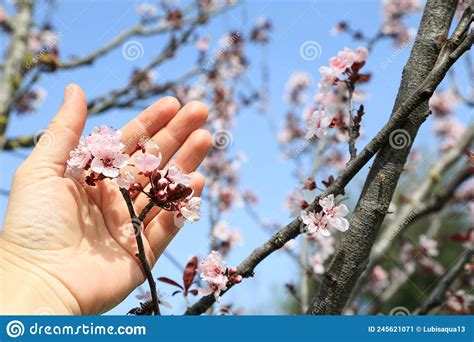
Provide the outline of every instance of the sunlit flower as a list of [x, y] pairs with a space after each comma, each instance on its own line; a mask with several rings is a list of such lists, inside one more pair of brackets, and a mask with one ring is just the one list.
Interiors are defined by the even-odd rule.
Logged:
[[331, 194], [326, 197], [319, 200], [319, 203], [327, 217], [328, 227], [334, 228], [343, 232], [349, 228], [349, 222], [344, 218], [349, 212], [348, 208], [344, 204], [336, 205], [334, 197], [335, 195]]

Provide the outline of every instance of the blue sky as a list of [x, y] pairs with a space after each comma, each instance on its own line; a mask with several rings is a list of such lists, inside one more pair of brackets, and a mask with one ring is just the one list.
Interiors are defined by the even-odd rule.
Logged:
[[[318, 68], [345, 46], [354, 48], [360, 45], [346, 36], [331, 36], [330, 29], [341, 20], [346, 20], [369, 36], [377, 31], [381, 18], [379, 1], [284, 1], [259, 0], [244, 2], [242, 6], [211, 20], [210, 24], [200, 31], [217, 39], [228, 30], [247, 30], [260, 17], [271, 18], [274, 28], [266, 54], [270, 72], [270, 114], [279, 126], [288, 105], [283, 100], [285, 83], [294, 71], [306, 71], [313, 76], [312, 96], [319, 76]], [[253, 108], [240, 113], [233, 135], [234, 141], [232, 150], [245, 152], [248, 160], [241, 168], [241, 185], [253, 189], [260, 199], [257, 209], [262, 217], [274, 219], [282, 223], [289, 222], [288, 213], [282, 209], [287, 192], [297, 184], [292, 175], [293, 163], [281, 157], [266, 117]], [[61, 101], [63, 89], [71, 81], [82, 86], [89, 98], [99, 95], [112, 88], [120, 87], [126, 83], [134, 66], [146, 64], [166, 42], [158, 38], [138, 39], [144, 46], [144, 58], [131, 62], [123, 59], [120, 48], [97, 61], [93, 66], [46, 75], [39, 85], [48, 91], [48, 96], [38, 113], [11, 119], [7, 135], [31, 134], [45, 127], [56, 111]], [[135, 3], [130, 1], [75, 1], [60, 2], [52, 18], [55, 29], [61, 33], [61, 56], [77, 55], [82, 56], [99, 47], [136, 22]], [[366, 137], [371, 137], [387, 120], [397, 91], [403, 66], [408, 56], [409, 48], [397, 52], [389, 40], [379, 42], [370, 56], [365, 69], [373, 73], [373, 78], [366, 89], [369, 93], [364, 102], [367, 114], [364, 118]], [[275, 304], [277, 297], [286, 298], [283, 283], [297, 279], [297, 265], [283, 253], [277, 252], [257, 268], [255, 277], [244, 282], [225, 296], [220, 303], [235, 302], [246, 308], [246, 313], [278, 313], [280, 309]], [[201, 222], [186, 226], [169, 246], [169, 250], [183, 265], [192, 254], [204, 255], [208, 252], [207, 235], [209, 228], [206, 219]], [[241, 229], [246, 244], [237, 248], [228, 256], [228, 265], [236, 265], [248, 255], [252, 249], [265, 241], [268, 235], [255, 225], [242, 208], [236, 208], [231, 214], [230, 222], [232, 227]], [[186, 48], [180, 51], [178, 58], [158, 68], [158, 80], [166, 80], [178, 75], [191, 66], [195, 58], [194, 49]], [[113, 110], [105, 114], [88, 120], [86, 133], [99, 124], [108, 124], [118, 128], [139, 112], [134, 110]], [[0, 189], [8, 190], [15, 171], [22, 159], [9, 153], [0, 153]], [[309, 40], [317, 41], [322, 48], [320, 57], [310, 62], [300, 57], [300, 45]], [[248, 76], [257, 84], [261, 81], [258, 66], [262, 57], [261, 49], [252, 47], [247, 51], [253, 66]], [[167, 259], [161, 258], [153, 271], [157, 276], [180, 277], [179, 273]], [[421, 130], [416, 142], [416, 146], [434, 146], [431, 131], [432, 121], [428, 120]], [[123, 314], [138, 303], [133, 294], [110, 313]], [[0, 216], [2, 220], [6, 209], [7, 197], [0, 196]], [[411, 16], [407, 22], [416, 27], [420, 16]], [[175, 307], [184, 307], [179, 298], [169, 299]], [[168, 293], [172, 291], [168, 285], [159, 288]], [[394, 59], [386, 68], [380, 67], [390, 59]], [[364, 180], [358, 177], [355, 181], [357, 187]], [[358, 143], [361, 147], [366, 140]]]

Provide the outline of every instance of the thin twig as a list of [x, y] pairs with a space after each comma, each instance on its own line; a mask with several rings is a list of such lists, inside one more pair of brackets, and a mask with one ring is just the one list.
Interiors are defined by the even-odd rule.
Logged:
[[140, 261], [147, 280], [148, 282], [151, 294], [154, 314], [156, 315], [160, 315], [159, 302], [156, 288], [156, 284], [153, 277], [150, 266], [147, 260], [141, 232], [141, 226], [145, 218], [148, 213], [152, 208], [155, 205], [150, 201], [137, 218], [134, 208], [132, 200], [128, 191], [124, 188], [120, 188], [123, 197], [127, 205], [131, 220], [133, 226], [137, 244], [138, 249], [138, 253], [136, 255]]
[[428, 314], [431, 310], [439, 306], [444, 302], [445, 294], [451, 285], [461, 272], [463, 269], [465, 264], [469, 262], [473, 255], [473, 250], [466, 249], [460, 258], [452, 268], [444, 274], [442, 278], [438, 281], [436, 286], [430, 294], [427, 299], [423, 304], [415, 313], [419, 315], [424, 315]]

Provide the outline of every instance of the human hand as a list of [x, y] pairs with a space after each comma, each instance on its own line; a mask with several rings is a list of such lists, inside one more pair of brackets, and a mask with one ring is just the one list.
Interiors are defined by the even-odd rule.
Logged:
[[[0, 238], [1, 255], [0, 262], [0, 314], [34, 314], [46, 310], [55, 314], [98, 314], [110, 309], [119, 303], [145, 279], [140, 263], [136, 257], [137, 247], [134, 235], [123, 227], [130, 227], [130, 215], [118, 187], [109, 181], [100, 182], [94, 187], [83, 187], [73, 180], [64, 176], [69, 152], [75, 148], [84, 128], [87, 110], [84, 92], [76, 85], [69, 85], [66, 89], [62, 106], [30, 155], [17, 171], [13, 183], [2, 234]], [[162, 167], [173, 157], [173, 164], [184, 172], [191, 173], [191, 185], [197, 195], [201, 193], [204, 183], [204, 177], [195, 171], [211, 148], [211, 137], [209, 132], [200, 128], [207, 119], [207, 108], [203, 103], [195, 101], [189, 103], [182, 108], [177, 100], [171, 97], [165, 97], [156, 102], [122, 128], [122, 141], [126, 147], [125, 152], [132, 156], [137, 142], [145, 136], [150, 137], [158, 145], [163, 156]], [[153, 265], [179, 230], [174, 221], [174, 213], [160, 210], [154, 207], [145, 219], [143, 237], [148, 262]], [[136, 212], [140, 212], [149, 201], [142, 193], [133, 197]], [[140, 183], [147, 184], [144, 177]]]

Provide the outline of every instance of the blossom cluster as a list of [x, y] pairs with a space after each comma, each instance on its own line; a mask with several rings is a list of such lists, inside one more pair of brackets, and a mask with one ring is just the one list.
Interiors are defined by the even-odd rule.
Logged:
[[234, 247], [242, 244], [242, 238], [240, 230], [231, 229], [227, 223], [223, 221], [216, 223], [213, 232], [214, 237], [220, 242], [218, 248], [221, 253], [225, 255]]
[[368, 74], [362, 74], [358, 72], [365, 64], [369, 53], [366, 47], [359, 47], [354, 50], [347, 47], [337, 53], [337, 55], [329, 59], [329, 66], [322, 66], [319, 70], [322, 75], [318, 84], [318, 91], [315, 98], [319, 105], [318, 109], [308, 116], [307, 121], [307, 132], [305, 138], [310, 139], [314, 137], [321, 138], [325, 136], [329, 128], [340, 126], [344, 123], [345, 118], [339, 119], [336, 116], [344, 112], [345, 103], [349, 97], [349, 92], [353, 94], [355, 84], [366, 82], [371, 78]]
[[409, 242], [405, 242], [402, 246], [400, 256], [400, 261], [404, 264], [407, 271], [412, 272], [415, 270], [417, 264], [422, 267], [422, 269], [429, 273], [439, 276], [444, 272], [444, 267], [433, 258], [438, 256], [439, 254], [437, 241], [430, 238], [425, 235], [419, 235], [419, 245], [418, 247]]
[[[121, 140], [121, 131], [107, 126], [93, 128], [93, 132], [86, 137], [81, 139], [78, 146], [70, 153], [70, 157], [67, 163], [66, 175], [78, 180], [83, 185], [95, 186], [100, 181], [109, 180], [119, 187], [132, 192], [140, 192], [146, 195], [153, 204], [165, 210], [176, 211], [177, 218], [184, 218], [192, 222], [199, 220], [200, 214], [201, 198], [193, 196], [193, 190], [190, 186], [190, 175], [181, 173], [177, 167], [171, 166], [165, 170], [161, 170], [162, 157], [161, 153], [152, 154], [150, 150], [159, 150], [158, 146], [149, 140], [138, 142], [137, 151], [132, 157], [123, 152], [125, 147]], [[150, 184], [147, 188], [135, 179], [136, 174], [147, 178]], [[138, 172], [134, 174], [131, 167], [135, 167]]]
[[382, 4], [382, 10], [383, 20], [381, 29], [383, 34], [394, 37], [396, 46], [402, 46], [411, 40], [415, 33], [414, 29], [406, 27], [403, 22], [403, 18], [408, 14], [415, 13], [421, 10], [421, 4], [419, 0], [384, 0]]
[[349, 227], [349, 223], [345, 216], [350, 212], [345, 204], [337, 204], [333, 194], [331, 194], [326, 197], [320, 199], [318, 204], [322, 207], [322, 212], [304, 211], [301, 212], [301, 219], [307, 228], [307, 232], [311, 234], [317, 233], [323, 236], [330, 236], [331, 234], [328, 228], [333, 228], [345, 233]]
[[227, 268], [226, 262], [222, 258], [221, 254], [216, 251], [212, 251], [201, 263], [197, 269], [200, 274], [201, 279], [207, 282], [207, 286], [200, 289], [199, 291], [201, 295], [208, 295], [213, 294], [218, 302], [219, 300], [221, 291], [225, 291], [230, 283], [240, 283], [242, 280], [242, 276], [237, 274], [237, 270], [235, 267], [231, 268]]

